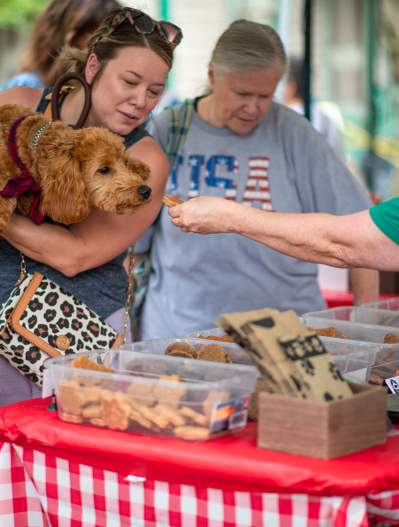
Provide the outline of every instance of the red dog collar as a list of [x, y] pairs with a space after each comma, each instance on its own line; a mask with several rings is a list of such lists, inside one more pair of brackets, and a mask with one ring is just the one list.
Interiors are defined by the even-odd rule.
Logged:
[[28, 216], [35, 224], [41, 224], [45, 218], [45, 214], [40, 211], [41, 195], [41, 189], [39, 185], [33, 178], [27, 166], [24, 164], [19, 156], [16, 141], [16, 135], [18, 127], [28, 116], [22, 116], [14, 121], [10, 128], [7, 140], [7, 144], [9, 155], [20, 170], [21, 174], [8, 180], [5, 186], [0, 192], [0, 196], [7, 198], [17, 197], [23, 194], [27, 194], [32, 195], [32, 202], [29, 209]]

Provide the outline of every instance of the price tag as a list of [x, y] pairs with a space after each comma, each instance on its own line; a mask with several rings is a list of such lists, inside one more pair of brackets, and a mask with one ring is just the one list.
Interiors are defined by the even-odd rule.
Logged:
[[388, 378], [384, 381], [388, 387], [391, 393], [395, 394], [399, 394], [399, 376], [395, 376], [395, 377]]

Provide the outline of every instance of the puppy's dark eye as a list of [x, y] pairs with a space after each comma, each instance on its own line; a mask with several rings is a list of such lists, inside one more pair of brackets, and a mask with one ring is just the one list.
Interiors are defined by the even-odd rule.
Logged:
[[96, 171], [102, 175], [105, 175], [109, 173], [111, 169], [110, 167], [106, 166], [100, 168]]

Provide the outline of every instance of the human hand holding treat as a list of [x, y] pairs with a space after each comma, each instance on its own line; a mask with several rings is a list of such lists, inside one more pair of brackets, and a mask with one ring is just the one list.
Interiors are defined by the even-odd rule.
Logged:
[[172, 206], [168, 211], [173, 223], [184, 231], [205, 234], [228, 232], [233, 232], [232, 224], [235, 224], [231, 220], [235, 214], [240, 212], [237, 208], [237, 203], [226, 200], [222, 198], [203, 196], [201, 197], [193, 198], [176, 206]]

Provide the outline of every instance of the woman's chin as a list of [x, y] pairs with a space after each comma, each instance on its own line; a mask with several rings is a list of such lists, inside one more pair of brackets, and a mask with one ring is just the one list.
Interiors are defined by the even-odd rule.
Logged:
[[109, 127], [111, 131], [119, 135], [125, 136], [129, 134], [139, 126], [139, 124], [137, 123], [133, 123], [129, 124], [118, 124]]

